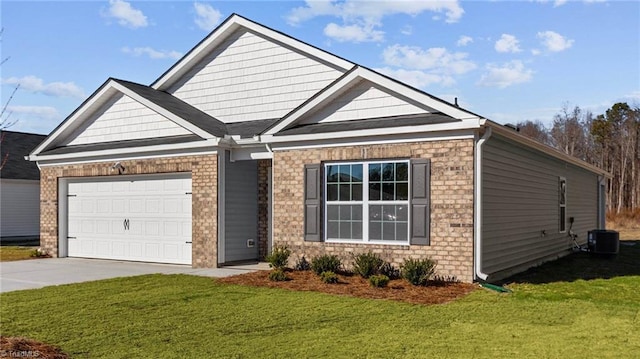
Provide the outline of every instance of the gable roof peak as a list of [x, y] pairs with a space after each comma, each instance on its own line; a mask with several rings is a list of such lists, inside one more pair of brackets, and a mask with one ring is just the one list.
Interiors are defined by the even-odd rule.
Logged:
[[154, 89], [165, 90], [169, 88], [188, 72], [237, 30], [243, 28], [268, 38], [276, 42], [297, 50], [307, 55], [343, 71], [346, 71], [354, 66], [352, 62], [314, 46], [292, 37], [280, 31], [268, 27], [248, 19], [234, 12], [228, 17], [217, 27], [156, 80], [151, 85]]

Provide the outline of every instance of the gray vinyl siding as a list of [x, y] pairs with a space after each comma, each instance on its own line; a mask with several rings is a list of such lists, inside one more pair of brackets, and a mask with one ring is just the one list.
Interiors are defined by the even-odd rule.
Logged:
[[[598, 218], [598, 176], [594, 173], [554, 158], [534, 149], [527, 148], [494, 134], [483, 146], [482, 161], [482, 271], [489, 274], [514, 272], [567, 253], [572, 246], [572, 241], [568, 236], [570, 226], [569, 217], [575, 218], [572, 230], [577, 233], [579, 243], [585, 244], [587, 231], [597, 228]], [[566, 232], [560, 234], [559, 183], [560, 176], [565, 178], [567, 183]]]
[[[226, 151], [225, 179], [225, 262], [248, 260], [254, 260], [258, 258], [258, 185], [257, 160], [229, 162], [229, 155]], [[247, 247], [247, 239], [251, 239], [255, 242], [253, 247]]]

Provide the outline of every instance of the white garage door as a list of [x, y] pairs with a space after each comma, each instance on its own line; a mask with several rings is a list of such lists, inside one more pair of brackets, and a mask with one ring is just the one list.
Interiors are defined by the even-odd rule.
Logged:
[[192, 253], [191, 234], [192, 227], [191, 194], [191, 177], [137, 177], [133, 176], [125, 179], [113, 178], [72, 181], [68, 182], [68, 256], [74, 257], [97, 258], [166, 263], [191, 264]]

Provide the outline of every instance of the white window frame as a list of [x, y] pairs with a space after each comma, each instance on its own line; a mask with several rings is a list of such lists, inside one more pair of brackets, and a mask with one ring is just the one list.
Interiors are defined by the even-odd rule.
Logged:
[[[567, 181], [565, 177], [559, 177], [558, 187], [559, 195], [558, 199], [559, 211], [558, 213], [559, 217], [559, 233], [567, 233], [567, 214], [568, 190]], [[562, 194], [563, 196], [562, 190], [563, 182], [564, 184], [564, 203], [562, 203]], [[564, 210], [564, 222], [562, 213]]]
[[[410, 235], [411, 215], [410, 211], [411, 195], [411, 164], [409, 160], [401, 159], [378, 159], [367, 161], [335, 162], [329, 162], [323, 163], [323, 192], [322, 196], [323, 204], [323, 238], [326, 243], [372, 244], [395, 245], [406, 246], [410, 244]], [[369, 201], [369, 165], [377, 163], [407, 163], [407, 200], [395, 200], [391, 201], [379, 200]], [[392, 240], [369, 240], [369, 205], [405, 205], [407, 208], [407, 237], [406, 241]], [[329, 202], [327, 199], [327, 180], [326, 176], [328, 166], [334, 166], [337, 165], [362, 165], [363, 179], [362, 184], [363, 192], [361, 201], [333, 201]], [[362, 205], [362, 240], [344, 239], [328, 238], [328, 204], [335, 205]]]

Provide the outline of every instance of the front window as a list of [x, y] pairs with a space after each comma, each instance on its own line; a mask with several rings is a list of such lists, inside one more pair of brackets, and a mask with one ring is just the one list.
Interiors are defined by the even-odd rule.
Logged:
[[399, 243], [408, 243], [409, 169], [409, 161], [396, 161], [392, 162], [373, 162], [326, 164], [325, 169], [326, 200], [325, 204], [326, 232], [327, 240]]

